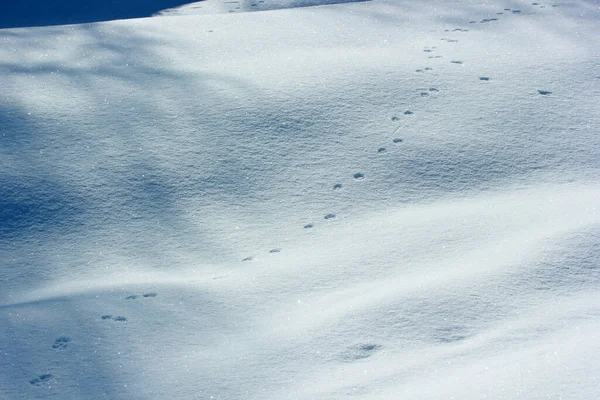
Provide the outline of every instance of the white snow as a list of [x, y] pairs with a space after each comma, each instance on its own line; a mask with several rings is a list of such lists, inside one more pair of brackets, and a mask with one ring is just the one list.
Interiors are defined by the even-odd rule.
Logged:
[[274, 1], [233, 3], [211, 0], [165, 11], [156, 17], [89, 24], [0, 30], [0, 399], [516, 399], [600, 399], [600, 189], [598, 128], [600, 121], [600, 10], [596, 3], [582, 0], [559, 3], [510, 1], [484, 4], [467, 0], [373, 1], [305, 7], [323, 2]]

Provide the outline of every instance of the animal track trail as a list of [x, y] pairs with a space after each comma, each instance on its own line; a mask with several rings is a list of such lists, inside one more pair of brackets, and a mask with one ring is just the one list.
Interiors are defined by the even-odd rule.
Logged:
[[360, 172], [356, 172], [358, 173], [353, 174], [353, 178], [357, 180], [364, 180], [365, 178], [364, 174]]
[[52, 346], [53, 349], [61, 350], [66, 348], [71, 341], [72, 340], [68, 337], [64, 336], [63, 337], [59, 337], [59, 338], [55, 340]]
[[244, 258], [241, 260], [242, 262], [251, 261], [253, 260], [253, 257], [251, 256]]
[[324, 216], [325, 221], [326, 220], [332, 219], [336, 218], [336, 214], [331, 213]]
[[484, 76], [480, 76], [479, 79], [479, 80], [484, 81], [490, 81], [491, 78], [489, 77]]
[[281, 252], [281, 249], [277, 248], [273, 249], [268, 252], [272, 254], [279, 253]]
[[334, 184], [333, 188], [334, 190], [338, 190], [342, 189], [342, 185], [341, 183], [338, 183]]
[[42, 386], [54, 379], [54, 375], [50, 374], [43, 374], [29, 381], [29, 383], [33, 386]]
[[462, 65], [463, 63], [463, 61], [461, 60], [452, 60], [451, 63], [456, 64]]
[[543, 90], [538, 90], [538, 92], [541, 96], [542, 95], [546, 96], [551, 94], [554, 92]]

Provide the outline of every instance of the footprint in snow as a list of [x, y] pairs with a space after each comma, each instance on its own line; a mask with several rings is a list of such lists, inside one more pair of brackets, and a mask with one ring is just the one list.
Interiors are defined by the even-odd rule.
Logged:
[[412, 115], [415, 113], [409, 110], [408, 110], [404, 112], [404, 115]]
[[127, 318], [122, 316], [112, 317], [112, 315], [102, 315], [101, 318], [103, 320], [107, 320], [111, 319], [115, 321], [122, 322], [127, 321]]
[[490, 77], [489, 77], [482, 76], [478, 78], [482, 81], [489, 81], [490, 79]]
[[64, 336], [62, 337], [57, 338], [52, 346], [53, 349], [57, 349], [58, 350], [66, 348], [68, 344], [71, 340], [69, 337]]
[[521, 10], [517, 9], [513, 10], [512, 9], [512, 13], [521, 13]]
[[390, 120], [394, 121], [398, 121], [400, 118], [396, 116], [394, 116], [390, 118], [392, 119]]
[[281, 249], [273, 249], [268, 252], [270, 253], [277, 253], [281, 252]]
[[[157, 296], [157, 293], [151, 292], [152, 293], [147, 293], [142, 295], [142, 297], [146, 298], [155, 297]], [[130, 300], [136, 299], [140, 297], [140, 295], [130, 295], [124, 298]]]
[[439, 55], [435, 56], [429, 56], [430, 59], [436, 59], [443, 58], [443, 56]]
[[341, 354], [340, 359], [345, 362], [353, 362], [365, 359], [371, 357], [384, 347], [381, 345], [368, 343], [355, 346], [348, 349]]
[[333, 188], [334, 190], [338, 190], [342, 189], [342, 184], [338, 183], [334, 185]]
[[429, 88], [429, 91], [433, 93], [437, 93], [440, 91], [436, 88]]
[[55, 377], [51, 374], [43, 374], [29, 381], [29, 383], [33, 386], [41, 386], [45, 384], [54, 378]]
[[364, 174], [359, 172], [353, 175], [354, 179], [360, 180], [364, 179]]
[[538, 93], [541, 95], [549, 95], [553, 93], [554, 92], [543, 90], [538, 90]]
[[393, 141], [393, 143], [398, 144], [403, 142], [403, 139], [399, 138], [394, 138]]
[[314, 227], [314, 225], [312, 224], [307, 224], [306, 226], [305, 224], [303, 228], [306, 229], [310, 229]]
[[253, 258], [254, 257], [251, 256], [247, 257], [241, 260], [242, 262], [249, 261], [253, 260]]
[[381, 147], [377, 149], [378, 153], [382, 153], [386, 152], [386, 148], [385, 147]]
[[325, 215], [324, 219], [328, 220], [331, 219], [336, 218], [336, 215], [331, 213], [326, 215]]

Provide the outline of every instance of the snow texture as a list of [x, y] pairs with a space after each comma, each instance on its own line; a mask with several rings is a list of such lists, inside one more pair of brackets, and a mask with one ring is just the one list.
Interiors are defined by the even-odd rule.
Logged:
[[184, 399], [599, 399], [600, 387], [600, 141], [600, 37], [598, 4], [583, 0], [561, 3], [384, 0], [323, 5], [318, 0], [237, 2], [209, 0], [161, 11], [156, 17], [87, 24], [0, 30], [0, 399]]

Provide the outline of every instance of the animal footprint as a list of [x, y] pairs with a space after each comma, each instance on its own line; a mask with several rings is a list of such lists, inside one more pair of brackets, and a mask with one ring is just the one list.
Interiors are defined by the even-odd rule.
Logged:
[[377, 149], [378, 153], [382, 153], [386, 152], [386, 148], [385, 147], [381, 147]]
[[400, 118], [396, 116], [394, 116], [390, 119], [392, 119], [392, 121], [398, 121]]
[[251, 256], [247, 257], [241, 260], [241, 261], [245, 262], [246, 261], [250, 261], [254, 259], [252, 258], [254, 257]]
[[341, 356], [341, 360], [345, 362], [353, 362], [361, 360], [368, 358], [372, 356], [384, 346], [376, 344], [363, 344], [347, 349]]
[[459, 60], [452, 60], [451, 63], [458, 64], [463, 64], [463, 62]]
[[57, 339], [56, 339], [53, 345], [52, 346], [53, 349], [62, 349], [66, 348], [68, 344], [71, 340], [69, 337], [61, 337]]
[[538, 93], [542, 95], [549, 95], [553, 93], [550, 91], [542, 90], [538, 90]]
[[355, 179], [360, 180], [364, 179], [364, 174], [359, 172], [357, 174], [356, 172], [353, 176]]
[[489, 81], [490, 79], [490, 77], [486, 77], [483, 76], [478, 78], [481, 80], [484, 81]]
[[429, 91], [433, 93], [437, 93], [440, 91], [436, 88], [429, 88]]
[[325, 215], [324, 219], [328, 220], [331, 219], [336, 218], [336, 215], [331, 213], [326, 215]]
[[268, 252], [270, 253], [277, 253], [281, 252], [281, 249], [273, 249]]
[[412, 115], [415, 113], [409, 110], [408, 110], [404, 112], [404, 115]]
[[393, 141], [393, 143], [398, 144], [398, 143], [402, 143], [403, 141], [403, 139], [399, 138], [394, 138]]
[[41, 386], [53, 379], [55, 377], [51, 374], [43, 374], [29, 381], [30, 384], [34, 386]]
[[[156, 297], [157, 295], [157, 293], [145, 293], [147, 294], [143, 294], [142, 297], [147, 298], [152, 297]], [[132, 299], [136, 299], [140, 297], [140, 295], [130, 295], [126, 297], [125, 298], [125, 299], [132, 300]]]
[[308, 224], [303, 227], [305, 229], [310, 229], [314, 227], [314, 225], [312, 224]]
[[102, 320], [106, 320], [113, 319], [111, 320], [122, 322], [127, 321], [127, 318], [122, 316], [112, 317], [112, 315], [102, 315], [101, 318]]
[[338, 183], [334, 185], [333, 188], [334, 190], [338, 190], [342, 188], [342, 184]]

